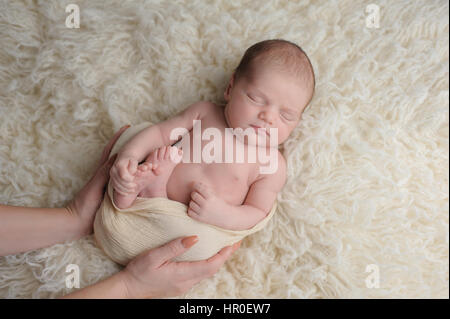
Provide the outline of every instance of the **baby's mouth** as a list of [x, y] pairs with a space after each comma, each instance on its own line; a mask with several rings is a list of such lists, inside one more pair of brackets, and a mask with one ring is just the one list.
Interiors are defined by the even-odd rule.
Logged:
[[270, 136], [269, 131], [268, 129], [253, 125], [249, 125], [256, 131], [257, 134], [264, 134], [265, 132], [265, 135]]

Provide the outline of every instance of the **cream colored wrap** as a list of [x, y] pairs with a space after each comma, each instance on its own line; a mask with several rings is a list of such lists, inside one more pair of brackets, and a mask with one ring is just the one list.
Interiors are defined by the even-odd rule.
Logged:
[[[108, 183], [108, 188], [101, 206], [97, 212], [94, 224], [94, 233], [97, 243], [110, 258], [120, 264], [125, 265], [131, 260], [145, 250], [160, 246], [176, 238], [193, 235], [198, 235], [199, 241], [185, 253], [173, 260], [184, 261], [204, 260], [214, 255], [224, 247], [233, 244], [247, 236], [260, 230], [264, 227], [273, 215], [276, 209], [276, 203], [266, 218], [249, 230], [235, 231], [225, 229], [197, 221], [187, 215], [187, 206], [182, 203], [164, 198], [137, 198], [131, 207], [124, 209], [117, 208], [111, 200], [113, 192], [112, 186]], [[151, 123], [145, 123], [127, 129], [117, 142], [110, 156], [115, 154], [125, 142]]]

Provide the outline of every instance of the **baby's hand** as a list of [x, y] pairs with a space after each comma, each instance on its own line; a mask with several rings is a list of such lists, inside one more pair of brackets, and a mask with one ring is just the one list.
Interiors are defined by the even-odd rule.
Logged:
[[191, 194], [191, 201], [189, 202], [188, 215], [192, 218], [202, 222], [220, 227], [227, 228], [228, 224], [227, 222], [230, 211], [230, 206], [222, 199], [216, 196], [211, 189], [211, 188], [200, 182], [194, 184], [194, 190]]
[[110, 174], [111, 181], [115, 191], [122, 195], [126, 195], [135, 192], [137, 186], [134, 180], [135, 175], [137, 171], [138, 164], [138, 160], [132, 157], [126, 156], [128, 157], [118, 157], [116, 161], [111, 169]]

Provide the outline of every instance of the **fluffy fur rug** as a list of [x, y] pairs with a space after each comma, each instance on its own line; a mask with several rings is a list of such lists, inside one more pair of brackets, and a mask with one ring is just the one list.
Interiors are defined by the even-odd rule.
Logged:
[[[162, 121], [197, 100], [223, 101], [223, 89], [247, 46], [264, 39], [282, 38], [296, 42], [308, 53], [316, 72], [317, 85], [315, 98], [283, 150], [288, 162], [288, 182], [279, 197], [279, 210], [269, 225], [262, 231], [246, 239], [241, 247], [213, 278], [203, 281], [183, 297], [200, 298], [449, 298], [448, 160], [449, 86], [448, 80], [449, 6], [447, 1], [375, 1], [380, 10], [379, 28], [366, 27], [368, 1], [228, 1], [181, 0], [177, 1], [59, 1], [0, 1], [0, 203], [39, 207], [58, 207], [66, 204], [90, 177], [108, 139], [124, 124]], [[76, 241], [0, 259], [0, 298], [53, 298], [69, 292], [65, 287], [66, 265], [80, 265], [82, 288], [120, 270], [95, 245], [91, 236]], [[77, 2], [81, 12], [81, 28], [67, 29], [65, 6]], [[374, 271], [375, 266], [379, 272], [379, 287], [372, 287]]]

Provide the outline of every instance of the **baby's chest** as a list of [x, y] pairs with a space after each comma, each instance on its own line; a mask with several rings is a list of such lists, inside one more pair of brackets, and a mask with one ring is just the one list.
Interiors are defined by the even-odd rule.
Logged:
[[183, 149], [183, 161], [176, 166], [168, 182], [167, 193], [169, 198], [188, 204], [190, 199], [190, 195], [193, 190], [192, 184], [200, 181], [210, 186], [215, 194], [231, 204], [240, 205], [245, 200], [249, 187], [256, 177], [258, 164], [248, 160], [248, 146], [237, 143], [235, 138], [229, 131], [225, 130], [225, 123], [222, 114], [214, 113], [195, 124], [192, 130], [176, 146]]
[[239, 199], [243, 197], [247, 194], [248, 189], [254, 164], [246, 163], [238, 163], [228, 164], [224, 163], [220, 164], [210, 163], [212, 164], [203, 164], [201, 173], [204, 179], [208, 181], [213, 185], [217, 193], [222, 194], [225, 199], [228, 195], [232, 198], [239, 197]]
[[180, 163], [175, 168], [168, 182], [167, 192], [170, 199], [176, 200], [188, 204], [193, 187], [194, 182], [202, 182], [209, 186], [215, 194], [226, 201], [231, 204], [238, 205], [242, 204], [247, 194], [252, 177], [252, 173], [254, 169], [253, 164], [245, 163], [234, 163], [230, 164], [222, 163], [221, 164], [213, 163], [208, 164], [204, 163]]

